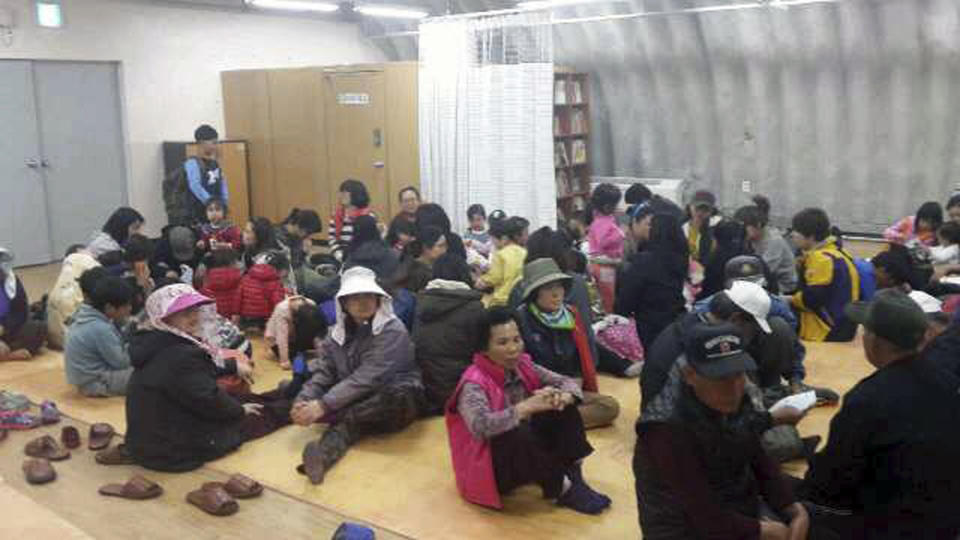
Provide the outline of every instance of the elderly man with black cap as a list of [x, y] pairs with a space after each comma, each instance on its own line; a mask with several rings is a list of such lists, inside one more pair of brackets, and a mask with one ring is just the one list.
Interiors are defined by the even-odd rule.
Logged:
[[806, 509], [796, 501], [777, 464], [764, 451], [756, 425], [760, 420], [755, 402], [759, 397], [748, 383], [747, 373], [756, 370], [756, 363], [746, 350], [738, 328], [729, 323], [711, 324], [699, 323], [685, 335], [683, 356], [656, 398], [645, 406], [636, 426], [638, 436], [633, 463], [640, 521], [644, 540], [665, 540], [699, 538], [805, 539], [809, 521]]
[[902, 291], [887, 290], [879, 292], [872, 303], [853, 303], [846, 308], [847, 317], [865, 327], [863, 346], [868, 361], [877, 368], [876, 372], [859, 382], [844, 398], [843, 406], [832, 421], [827, 445], [811, 461], [801, 492], [810, 503], [812, 529], [816, 538], [905, 538], [956, 539], [960, 533], [960, 466], [956, 463], [960, 450], [960, 379], [918, 352], [927, 333], [928, 321], [921, 308]]

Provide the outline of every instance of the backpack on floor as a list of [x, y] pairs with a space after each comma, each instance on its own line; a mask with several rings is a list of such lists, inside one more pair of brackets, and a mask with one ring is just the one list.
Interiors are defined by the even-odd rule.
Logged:
[[189, 190], [185, 166], [182, 164], [165, 176], [162, 185], [162, 196], [170, 225], [190, 225], [192, 218], [191, 208], [192, 202], [192, 195]]

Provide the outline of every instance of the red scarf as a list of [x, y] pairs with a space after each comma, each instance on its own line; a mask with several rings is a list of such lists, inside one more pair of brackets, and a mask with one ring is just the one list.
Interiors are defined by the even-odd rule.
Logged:
[[591, 352], [586, 331], [581, 317], [577, 310], [571, 305], [566, 307], [574, 314], [575, 320], [575, 324], [573, 332], [573, 337], [581, 363], [581, 373], [583, 381], [583, 391], [598, 393], [598, 385], [595, 364]]
[[342, 205], [339, 205], [334, 215], [335, 227], [335, 237], [339, 240], [344, 222], [345, 222], [345, 218], [351, 221], [355, 220], [358, 216], [369, 215], [371, 212], [369, 207], [363, 208], [354, 208], [348, 216], [345, 209]]

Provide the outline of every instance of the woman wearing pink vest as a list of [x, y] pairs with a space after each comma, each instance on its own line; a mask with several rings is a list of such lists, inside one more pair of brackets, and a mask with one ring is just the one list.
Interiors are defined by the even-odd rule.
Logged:
[[484, 349], [475, 354], [472, 366], [466, 370], [446, 407], [446, 420], [457, 486], [464, 498], [473, 503], [499, 509], [503, 507], [500, 496], [524, 484], [535, 483], [540, 485], [546, 498], [555, 499], [557, 504], [585, 514], [599, 514], [612, 503], [609, 498], [593, 490], [583, 479], [581, 461], [593, 451], [586, 438], [583, 423], [576, 405], [583, 397], [577, 382], [536, 365], [525, 352], [514, 311], [499, 307], [486, 311], [480, 331], [478, 345]]

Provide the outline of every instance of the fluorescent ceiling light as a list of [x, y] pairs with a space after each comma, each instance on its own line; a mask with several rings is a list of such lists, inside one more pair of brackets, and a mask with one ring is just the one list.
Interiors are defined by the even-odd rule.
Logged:
[[517, 7], [521, 9], [540, 9], [595, 3], [603, 3], [602, 1], [598, 2], [597, 0], [533, 0], [518, 3]]
[[248, 5], [264, 9], [273, 9], [295, 11], [320, 12], [334, 12], [338, 10], [339, 6], [335, 4], [302, 0], [247, 0]]
[[371, 16], [391, 18], [420, 19], [427, 17], [429, 14], [425, 11], [408, 8], [382, 5], [361, 5], [355, 8], [355, 11], [364, 15]]

